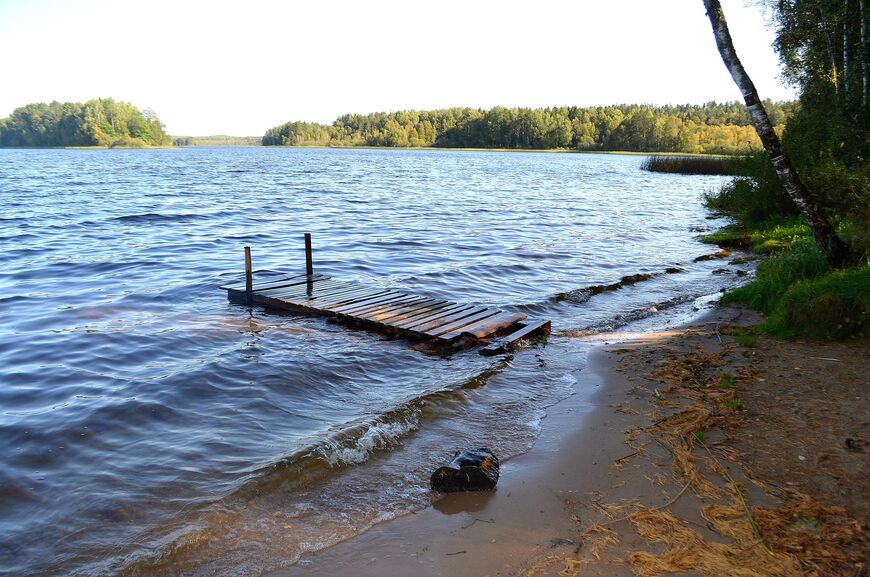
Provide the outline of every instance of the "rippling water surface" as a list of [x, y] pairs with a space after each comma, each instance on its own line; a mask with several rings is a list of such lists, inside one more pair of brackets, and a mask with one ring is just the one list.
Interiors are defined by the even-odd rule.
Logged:
[[[715, 225], [701, 207], [700, 194], [721, 184], [721, 177], [686, 177], [642, 172], [641, 157], [575, 154], [232, 148], [140, 151], [0, 150], [0, 575], [260, 575], [389, 518], [429, 504], [426, 476], [459, 446], [490, 445], [504, 458], [527, 450], [546, 407], [573, 392], [573, 373], [583, 364], [582, 349], [569, 344], [579, 335], [647, 322], [736, 281], [715, 261], [692, 262], [712, 250], [694, 240], [696, 232]], [[554, 320], [551, 341], [504, 359], [483, 358], [470, 350], [445, 359], [407, 343], [317, 319], [231, 306], [218, 286], [241, 278], [243, 245], [252, 245], [257, 274], [304, 269], [304, 231], [313, 232], [316, 271], [347, 280], [518, 310]], [[618, 283], [624, 276], [650, 274], [636, 284]]]

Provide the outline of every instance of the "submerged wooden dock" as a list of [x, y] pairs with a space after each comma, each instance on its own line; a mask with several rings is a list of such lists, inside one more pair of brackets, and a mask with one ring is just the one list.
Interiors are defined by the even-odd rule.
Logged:
[[249, 246], [245, 248], [246, 280], [244, 284], [220, 287], [226, 290], [230, 301], [250, 306], [257, 305], [321, 316], [334, 317], [345, 322], [417, 340], [425, 340], [454, 349], [489, 343], [481, 352], [494, 354], [512, 348], [519, 339], [532, 336], [549, 334], [550, 321], [531, 321], [523, 314], [504, 311], [496, 308], [416, 295], [395, 289], [366, 287], [356, 283], [343, 281], [313, 273], [310, 243], [310, 236], [306, 234], [306, 274], [276, 277], [254, 284], [253, 279]]

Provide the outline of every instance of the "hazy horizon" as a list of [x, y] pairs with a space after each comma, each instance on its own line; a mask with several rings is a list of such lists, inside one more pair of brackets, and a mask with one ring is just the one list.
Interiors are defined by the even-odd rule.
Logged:
[[[155, 110], [171, 135], [261, 136], [268, 128], [293, 120], [330, 124], [341, 114], [471, 107], [603, 106], [622, 103], [658, 105], [733, 101], [742, 98], [720, 59], [701, 0], [668, 0], [654, 3], [637, 0], [620, 0], [609, 3], [542, 1], [530, 9], [520, 3], [480, 3], [442, 2], [436, 6], [382, 1], [367, 4], [333, 1], [313, 6], [263, 2], [239, 11], [230, 2], [156, 2], [115, 4], [105, 0], [84, 0], [73, 5], [57, 0], [36, 0], [26, 3], [0, 0], [0, 50], [15, 55], [6, 65], [6, 78], [14, 78], [0, 94], [0, 118], [31, 102], [77, 101], [106, 96]], [[738, 52], [764, 99], [793, 100], [796, 91], [779, 83], [779, 64], [762, 13], [740, 0], [722, 0]]]

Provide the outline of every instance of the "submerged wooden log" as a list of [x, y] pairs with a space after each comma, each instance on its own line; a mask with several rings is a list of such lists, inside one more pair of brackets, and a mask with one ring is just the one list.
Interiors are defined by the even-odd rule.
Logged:
[[438, 468], [431, 476], [430, 485], [433, 490], [441, 493], [464, 491], [485, 491], [494, 489], [498, 480], [500, 467], [498, 458], [488, 448], [475, 448], [461, 451], [456, 453], [453, 460], [449, 466]]

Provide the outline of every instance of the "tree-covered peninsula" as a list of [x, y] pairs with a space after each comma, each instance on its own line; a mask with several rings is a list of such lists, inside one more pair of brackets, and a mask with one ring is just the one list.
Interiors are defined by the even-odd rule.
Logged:
[[[452, 108], [440, 110], [343, 115], [329, 125], [304, 122], [289, 122], [268, 130], [262, 140], [263, 145], [294, 146], [364, 146], [529, 149], [557, 149], [734, 154], [760, 150], [761, 146], [744, 105], [736, 102], [720, 103], [711, 102], [703, 105], [656, 106], [644, 105], [620, 105], [597, 107], [506, 108], [498, 106], [488, 110], [468, 108]], [[792, 103], [765, 102], [775, 125], [781, 127], [792, 112]]]
[[130, 147], [167, 146], [171, 141], [157, 115], [150, 109], [142, 111], [132, 104], [107, 98], [90, 100], [83, 103], [60, 102], [34, 103], [15, 109], [8, 118], [0, 119], [0, 147], [75, 147], [79, 146]]

